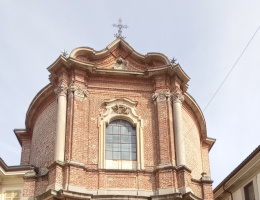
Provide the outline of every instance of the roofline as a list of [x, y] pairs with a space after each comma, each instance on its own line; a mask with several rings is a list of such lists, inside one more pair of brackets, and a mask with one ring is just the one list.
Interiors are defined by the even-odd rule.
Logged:
[[32, 170], [36, 171], [37, 168], [35, 166], [31, 165], [22, 165], [8, 166], [0, 156], [0, 167], [2, 167], [5, 172], [23, 171], [27, 171]]
[[224, 179], [213, 191], [213, 193], [215, 193], [230, 180], [236, 173], [240, 170], [252, 159], [260, 152], [260, 144], [248, 157], [244, 160]]

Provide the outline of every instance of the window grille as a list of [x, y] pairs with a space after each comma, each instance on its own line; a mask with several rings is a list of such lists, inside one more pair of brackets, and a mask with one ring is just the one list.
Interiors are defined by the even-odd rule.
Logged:
[[136, 130], [128, 121], [122, 120], [113, 120], [115, 121], [110, 122], [106, 129], [106, 159], [109, 160], [136, 160]]

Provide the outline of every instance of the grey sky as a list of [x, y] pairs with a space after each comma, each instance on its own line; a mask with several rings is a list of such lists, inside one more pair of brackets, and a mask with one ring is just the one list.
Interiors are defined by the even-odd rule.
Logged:
[[[13, 132], [13, 128], [25, 128], [24, 122], [27, 110], [33, 98], [48, 82], [48, 72], [46, 68], [53, 63], [64, 49], [70, 52], [76, 47], [87, 46], [99, 50], [103, 49], [115, 39], [113, 35], [117, 30], [111, 26], [121, 17], [123, 22], [128, 25], [129, 29], [122, 31], [127, 41], [138, 53], [161, 52], [170, 58], [174, 56], [183, 69], [191, 78], [188, 91], [195, 99], [201, 108], [203, 110], [237, 59], [260, 24], [260, 0], [241, 1], [235, 0], [227, 0], [184, 1], [178, 0], [150, 1], [85, 1], [81, 0], [73, 1], [55, 1], [51, 0], [39, 1], [17, 1], [0, 1], [0, 85], [1, 97], [0, 124], [1, 128], [0, 155], [8, 165], [19, 165], [21, 149]], [[210, 153], [211, 171], [215, 186], [224, 178], [249, 154], [259, 145], [260, 136], [259, 132], [260, 94], [258, 85], [260, 80], [260, 32], [258, 32], [250, 45], [219, 92], [204, 113], [207, 125], [207, 135], [217, 140]]]

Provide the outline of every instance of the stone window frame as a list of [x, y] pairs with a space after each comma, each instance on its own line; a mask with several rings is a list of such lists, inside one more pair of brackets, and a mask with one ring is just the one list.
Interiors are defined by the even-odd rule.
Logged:
[[143, 119], [135, 113], [135, 109], [138, 103], [127, 98], [113, 98], [109, 99], [103, 100], [106, 107], [106, 111], [100, 113], [100, 117], [98, 118], [99, 136], [99, 160], [98, 165], [99, 169], [114, 169], [106, 165], [106, 160], [105, 151], [106, 143], [105, 139], [106, 133], [106, 128], [109, 123], [114, 120], [119, 119], [125, 120], [131, 123], [136, 129], [136, 151], [137, 157], [136, 161], [131, 161], [136, 163], [136, 167], [130, 168], [121, 168], [123, 171], [124, 169], [131, 170], [144, 170], [144, 160], [143, 137]]

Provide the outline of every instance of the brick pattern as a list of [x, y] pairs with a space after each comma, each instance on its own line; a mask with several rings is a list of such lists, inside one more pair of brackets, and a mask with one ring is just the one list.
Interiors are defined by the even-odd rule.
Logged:
[[35, 185], [35, 191], [34, 195], [36, 196], [41, 194], [45, 192], [48, 185], [48, 176], [42, 176], [44, 177], [40, 177], [36, 180]]
[[202, 188], [203, 186], [203, 195], [204, 193], [203, 199], [206, 200], [213, 200], [213, 196], [212, 185], [210, 184], [203, 184]]
[[22, 142], [22, 148], [21, 161], [21, 165], [29, 165], [30, 163], [30, 157], [31, 143], [31, 139], [24, 139]]
[[158, 174], [159, 182], [159, 187], [157, 188], [169, 188], [174, 186], [174, 176], [172, 170], [169, 170], [161, 172]]
[[203, 172], [202, 168], [201, 149], [201, 145], [200, 134], [197, 126], [196, 123], [189, 113], [189, 110], [184, 105], [182, 110], [183, 120], [183, 128], [185, 149], [186, 157], [186, 161], [187, 167], [191, 169], [193, 178], [198, 179], [202, 178], [201, 177], [201, 173]]
[[204, 144], [203, 142], [202, 147], [202, 155], [203, 167], [203, 171], [207, 173], [206, 175], [210, 177], [211, 175], [210, 169], [209, 158], [209, 148], [208, 144]]
[[34, 196], [35, 188], [35, 178], [24, 178], [24, 181], [23, 194], [24, 197], [29, 197]]
[[201, 184], [196, 182], [192, 182], [190, 185], [190, 187], [195, 194], [199, 197], [202, 198], [203, 196], [202, 197], [203, 193]]
[[168, 124], [167, 106], [167, 102], [165, 101], [161, 101], [163, 102], [157, 102], [158, 123], [158, 129], [159, 141], [159, 145], [160, 159], [159, 164], [163, 165], [168, 164], [170, 164], [170, 152], [169, 145], [170, 139], [169, 141]]
[[[203, 171], [209, 172], [208, 155], [208, 147], [201, 143], [200, 128], [196, 122], [193, 112], [185, 102], [183, 104], [182, 114], [183, 118], [183, 128], [187, 167], [192, 170], [180, 169], [175, 168], [170, 165], [175, 163], [174, 140], [172, 112], [172, 106], [170, 101], [161, 101], [154, 103], [152, 96], [155, 91], [170, 91], [169, 87], [179, 87], [179, 81], [165, 75], [157, 76], [153, 78], [144, 78], [117, 76], [97, 75], [89, 74], [86, 77], [86, 72], [74, 71], [69, 72], [70, 79], [73, 83], [87, 88], [88, 92], [87, 98], [83, 98], [68, 94], [66, 134], [65, 162], [59, 164], [53, 163], [57, 113], [57, 102], [53, 99], [47, 103], [36, 115], [35, 119], [31, 144], [25, 142], [23, 146], [23, 163], [28, 162], [28, 152], [29, 146], [31, 146], [30, 163], [40, 168], [40, 173], [45, 166], [50, 170], [45, 179], [44, 176], [37, 176], [36, 182], [27, 180], [25, 187], [25, 192], [26, 196], [42, 194], [48, 187], [55, 183], [62, 185], [65, 189], [66, 184], [82, 187], [92, 190], [103, 189], [135, 189], [155, 191], [159, 189], [190, 187], [197, 196], [207, 199], [211, 199], [212, 188], [207, 184], [192, 181], [192, 178], [199, 180]], [[100, 114], [105, 112], [104, 100], [113, 98], [128, 98], [134, 101], [137, 101], [136, 112], [143, 120], [144, 158], [144, 171], [122, 171], [98, 169], [99, 149], [99, 135], [98, 118]], [[100, 60], [95, 60], [85, 59], [85, 62], [93, 62], [103, 68], [108, 68], [112, 65], [116, 58], [121, 56], [126, 59], [135, 70], [145, 69], [149, 66], [127, 55], [126, 51], [120, 47], [114, 50], [106, 57]], [[70, 161], [75, 161], [85, 165], [85, 167], [67, 164]], [[164, 64], [159, 61], [153, 61], [149, 67], [153, 67]], [[170, 164], [167, 168], [158, 170], [159, 164]]]
[[107, 183], [106, 181], [107, 188], [137, 188], [137, 181], [136, 176], [132, 176], [131, 174], [114, 174], [112, 175], [107, 175], [106, 179]]
[[54, 158], [54, 149], [56, 134], [57, 109], [57, 103], [56, 101], [52, 101], [45, 109], [42, 113], [40, 113], [35, 123], [33, 130], [32, 143], [30, 160], [30, 164], [34, 165], [39, 168], [48, 166], [53, 162]]

